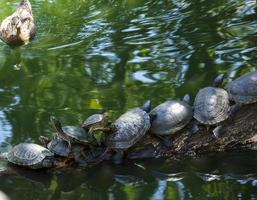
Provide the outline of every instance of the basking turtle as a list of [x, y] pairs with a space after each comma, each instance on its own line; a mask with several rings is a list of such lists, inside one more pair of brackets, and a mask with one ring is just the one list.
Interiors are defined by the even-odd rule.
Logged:
[[82, 144], [89, 145], [93, 144], [96, 140], [93, 135], [88, 133], [86, 130], [81, 127], [71, 126], [63, 126], [62, 128], [61, 122], [54, 117], [51, 117], [50, 119], [54, 127], [57, 131], [57, 134], [59, 138], [67, 142], [69, 150], [71, 150], [71, 143], [80, 143]]
[[192, 118], [192, 109], [189, 105], [190, 98], [189, 95], [185, 95], [183, 101], [177, 100], [170, 100], [166, 101], [153, 109], [150, 113], [150, 114], [152, 121], [150, 131], [151, 133], [156, 135], [162, 139], [168, 147], [170, 144], [168, 136], [169, 136], [184, 128], [191, 120]]
[[150, 117], [148, 113], [149, 112], [151, 108], [150, 107], [151, 105], [148, 100], [141, 108], [134, 108], [121, 115], [114, 123], [114, 130], [106, 139], [107, 150], [111, 149], [115, 150], [117, 152], [115, 156], [114, 157], [114, 161], [120, 162], [123, 157], [124, 153], [124, 151], [131, 147], [141, 139], [146, 134], [150, 127]]
[[0, 27], [0, 38], [5, 42], [10, 45], [19, 45], [26, 44], [29, 42], [30, 38], [34, 36], [35, 32], [35, 25], [33, 16], [32, 12], [32, 8], [30, 3], [29, 0], [21, 0], [20, 4], [19, 4], [14, 13], [3, 20]]
[[[215, 125], [225, 120], [229, 117], [230, 106], [229, 105], [229, 96], [226, 90], [219, 88], [217, 88], [219, 84], [221, 84], [224, 78], [224, 75], [220, 75], [214, 80], [213, 85], [213, 87], [206, 87], [200, 90], [199, 91], [196, 96], [194, 104], [194, 118], [198, 121], [203, 124], [210, 125]], [[213, 130], [214, 135], [217, 136], [219, 131], [221, 127], [219, 126]]]
[[110, 125], [109, 116], [107, 112], [103, 114], [94, 114], [90, 116], [86, 119], [82, 125], [82, 127], [89, 131], [87, 132], [90, 134], [91, 134], [95, 131], [99, 130], [100, 131], [110, 131], [110, 128], [108, 127], [109, 123]]
[[240, 77], [229, 83], [228, 84], [226, 87], [226, 89], [229, 95], [230, 100], [234, 101], [237, 104], [249, 104], [257, 102], [257, 71], [252, 71], [254, 72], [250, 72]]
[[75, 160], [75, 161], [79, 163], [83, 162], [85, 166], [85, 164], [89, 165], [93, 165], [97, 160], [98, 155], [95, 155], [98, 149], [94, 148], [92, 153], [92, 149], [88, 149], [85, 145], [81, 144], [73, 144], [71, 148], [72, 149], [69, 149], [67, 141], [60, 139], [56, 133], [51, 140], [48, 138], [44, 136], [40, 136], [39, 139], [42, 144], [53, 153], [56, 155], [64, 157], [68, 158], [67, 159], [68, 162], [70, 157], [71, 158]]
[[8, 152], [1, 155], [1, 158], [5, 159], [10, 162], [17, 165], [33, 169], [48, 168], [53, 166], [54, 164], [54, 154], [52, 153], [47, 149], [39, 145], [31, 143], [20, 143], [12, 148], [12, 150]]
[[68, 156], [70, 152], [68, 142], [58, 137], [58, 134], [55, 134], [51, 140], [48, 138], [44, 136], [39, 136], [39, 139], [42, 144], [43, 145], [53, 153], [56, 155], [65, 157], [69, 157]]

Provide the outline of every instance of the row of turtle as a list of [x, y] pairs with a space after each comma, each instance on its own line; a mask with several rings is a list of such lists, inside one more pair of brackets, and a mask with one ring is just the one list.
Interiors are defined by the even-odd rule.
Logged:
[[[231, 116], [242, 104], [248, 104], [257, 102], [257, 70], [246, 74], [229, 83], [224, 89], [218, 87], [222, 83], [224, 76], [220, 75], [215, 79], [212, 87], [207, 87], [200, 89], [195, 99], [193, 107], [189, 106], [190, 97], [186, 94], [182, 101], [178, 100], [168, 100], [151, 110], [151, 101], [146, 101], [142, 107], [133, 108], [120, 116], [114, 123], [108, 120], [108, 114], [95, 114], [89, 117], [80, 127], [72, 126], [62, 126], [61, 122], [54, 117], [51, 117], [51, 121], [57, 133], [50, 139], [43, 136], [40, 137], [43, 146], [31, 143], [22, 143], [17, 145], [9, 152], [1, 154], [1, 157], [14, 164], [34, 169], [55, 166], [56, 156], [67, 158], [71, 157], [79, 162], [83, 156], [83, 161], [89, 164], [95, 164], [101, 162], [106, 154], [110, 152], [115, 152], [113, 155], [113, 160], [119, 162], [124, 158], [124, 152], [143, 138], [148, 133], [157, 136], [163, 140], [166, 144], [172, 140], [166, 139], [187, 126], [193, 117], [197, 122], [191, 132], [197, 132], [196, 124], [200, 123], [208, 126], [213, 125], [217, 126], [213, 131], [214, 135], [218, 137], [221, 123]], [[97, 131], [101, 131], [105, 133], [103, 141], [100, 145], [95, 138], [93, 134]], [[104, 150], [98, 153], [98, 147], [104, 147]]]

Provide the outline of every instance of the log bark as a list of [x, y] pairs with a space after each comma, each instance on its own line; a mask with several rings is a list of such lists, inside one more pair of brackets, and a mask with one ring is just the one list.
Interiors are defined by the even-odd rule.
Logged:
[[254, 104], [244, 105], [236, 112], [229, 119], [222, 123], [222, 127], [220, 131], [220, 135], [218, 138], [213, 135], [212, 131], [214, 127], [211, 127], [208, 131], [206, 125], [200, 125], [198, 132], [193, 134], [192, 131], [192, 127], [193, 121], [186, 127], [175, 135], [171, 137], [172, 145], [169, 147], [165, 146], [163, 142], [155, 137], [149, 134], [144, 140], [133, 147], [128, 151], [127, 158], [130, 159], [153, 158], [162, 157], [177, 158], [194, 157], [208, 154], [208, 153], [229, 151], [236, 150], [257, 150], [257, 103]]

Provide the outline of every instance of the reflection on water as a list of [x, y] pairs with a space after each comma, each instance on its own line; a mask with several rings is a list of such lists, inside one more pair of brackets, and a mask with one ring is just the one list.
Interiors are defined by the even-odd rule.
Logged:
[[[151, 99], [154, 106], [169, 98], [182, 98], [186, 92], [194, 97], [199, 88], [210, 84], [217, 73], [226, 73], [229, 81], [246, 72], [256, 69], [257, 53], [257, 18], [256, 14], [257, 6], [255, 0], [204, 1], [190, 0], [158, 0], [142, 0], [138, 1], [128, 0], [99, 0], [79, 1], [63, 0], [39, 1], [31, 0], [37, 24], [37, 35], [29, 45], [16, 48], [10, 48], [0, 41], [0, 145], [16, 144], [29, 138], [36, 143], [39, 135], [50, 136], [53, 131], [49, 122], [49, 116], [55, 115], [66, 124], [79, 124], [90, 114], [112, 110], [114, 119], [129, 108], [140, 105], [147, 99]], [[138, 164], [128, 169], [105, 165], [98, 169], [89, 169], [90, 173], [84, 170], [47, 174], [49, 180], [35, 179], [36, 174], [24, 179], [25, 172], [13, 175], [1, 175], [0, 189], [13, 198], [26, 199], [30, 198], [47, 199], [69, 198], [80, 199], [91, 198], [110, 199], [207, 199], [256, 199], [256, 176], [251, 163], [256, 163], [255, 157], [242, 156], [248, 158], [240, 163], [241, 157], [234, 165], [224, 162], [202, 159], [191, 165], [187, 162], [174, 164], [168, 163]], [[0, 20], [11, 13], [17, 4], [17, 0], [0, 0], [1, 7]], [[71, 181], [71, 176], [77, 177]], [[1, 162], [2, 169], [5, 163]], [[205, 169], [200, 170], [199, 166]]]
[[1, 144], [8, 140], [8, 138], [11, 138], [12, 136], [12, 128], [8, 121], [6, 120], [5, 115], [3, 111], [0, 111], [0, 144]]
[[[0, 188], [13, 199], [20, 197], [22, 199], [29, 195], [33, 199], [96, 199], [179, 199], [234, 199], [257, 199], [257, 182], [256, 165], [257, 160], [254, 160], [250, 163], [243, 163], [253, 157], [257, 157], [256, 152], [246, 153], [230, 153], [203, 158], [195, 160], [165, 162], [161, 161], [141, 161], [140, 164], [143, 168], [131, 163], [121, 166], [117, 166], [106, 163], [91, 169], [69, 169], [54, 171], [34, 171], [6, 166], [6, 170], [1, 172], [0, 179]], [[237, 166], [238, 161], [242, 163], [241, 166]], [[213, 162], [217, 165], [212, 166]]]

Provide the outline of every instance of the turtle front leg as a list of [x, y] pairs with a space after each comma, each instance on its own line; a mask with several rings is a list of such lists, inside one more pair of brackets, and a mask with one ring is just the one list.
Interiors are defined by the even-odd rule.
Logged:
[[172, 141], [170, 137], [166, 136], [157, 135], [158, 138], [161, 139], [161, 140], [165, 146], [169, 148], [172, 147], [173, 143], [172, 145]]
[[242, 104], [241, 103], [237, 103], [235, 104], [231, 106], [230, 105], [229, 112], [229, 117], [231, 118], [242, 106]]
[[194, 121], [191, 128], [191, 133], [194, 134], [198, 132], [199, 131], [199, 127], [198, 124], [200, 124], [196, 121]]
[[68, 152], [71, 152], [72, 151], [71, 146], [71, 141], [69, 140], [67, 140], [68, 146]]

